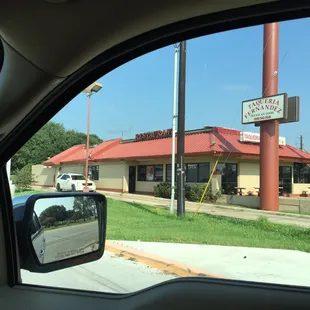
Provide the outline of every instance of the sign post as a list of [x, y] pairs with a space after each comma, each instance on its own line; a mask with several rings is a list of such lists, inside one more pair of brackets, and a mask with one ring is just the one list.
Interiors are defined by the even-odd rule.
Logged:
[[299, 120], [299, 97], [293, 97], [288, 100], [287, 94], [278, 94], [278, 78], [279, 36], [279, 23], [264, 24], [263, 61], [263, 77], [262, 98], [253, 99], [242, 102], [242, 124], [249, 124], [253, 123], [257, 126], [260, 126], [260, 136], [253, 139], [259, 140], [260, 146], [260, 208], [264, 210], [278, 211], [279, 205], [279, 141], [279, 123], [285, 123], [294, 122]]

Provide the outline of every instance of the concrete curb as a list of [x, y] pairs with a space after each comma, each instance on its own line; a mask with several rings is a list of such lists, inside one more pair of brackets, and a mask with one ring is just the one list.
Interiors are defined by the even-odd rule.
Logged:
[[174, 275], [181, 277], [208, 277], [225, 279], [224, 276], [206, 272], [206, 271], [198, 268], [178, 263], [159, 256], [143, 252], [124, 246], [118, 244], [111, 241], [106, 241], [105, 246], [105, 250], [118, 256], [123, 257], [129, 260], [136, 261], [150, 267], [155, 268]]

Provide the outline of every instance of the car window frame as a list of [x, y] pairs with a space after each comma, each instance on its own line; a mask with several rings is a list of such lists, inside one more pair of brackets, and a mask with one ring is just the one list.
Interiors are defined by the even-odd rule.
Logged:
[[[259, 11], [255, 14], [255, 12], [258, 8], [254, 4], [252, 8], [247, 7], [238, 9], [242, 12], [243, 8], [246, 12], [250, 11], [254, 16], [249, 16], [233, 20], [229, 19], [229, 12], [222, 12], [204, 15], [192, 19], [192, 26], [182, 26], [185, 21], [180, 21], [168, 26], [165, 26], [159, 29], [155, 29], [115, 46], [84, 66], [74, 74], [73, 74], [41, 100], [33, 111], [8, 134], [1, 144], [0, 149], [2, 145], [8, 144], [3, 150], [5, 156], [1, 159], [4, 163], [15, 154], [35, 133], [38, 130], [75, 97], [80, 91], [86, 87], [93, 81], [112, 71], [124, 63], [161, 47], [167, 46], [167, 42], [177, 42], [182, 37], [183, 40], [197, 37], [203, 33], [205, 35], [222, 31], [236, 29], [240, 27], [253, 26], [259, 24], [271, 22], [279, 19], [279, 12], [275, 9], [265, 15]], [[14, 231], [14, 224], [12, 211], [6, 211], [3, 218], [6, 223], [6, 216], [10, 222], [8, 226], [4, 226], [5, 240], [9, 245], [7, 253], [16, 250], [16, 237]], [[5, 204], [4, 209], [8, 209], [13, 205], [10, 201], [10, 190], [5, 171], [2, 170], [2, 181], [5, 180], [7, 184], [4, 187]], [[294, 18], [305, 17], [309, 14], [302, 6], [298, 15], [284, 9], [280, 15], [282, 20], [288, 20], [292, 14]], [[11, 263], [18, 265], [16, 253], [9, 253], [7, 256]], [[216, 19], [217, 24], [214, 26], [213, 16], [217, 14], [223, 14], [226, 19], [225, 21]], [[283, 4], [275, 3], [265, 3], [273, 8], [276, 8]], [[30, 118], [32, 126], [28, 127]], [[162, 37], [159, 37], [158, 33], [162, 33]], [[143, 41], [143, 44], [138, 44], [139, 41]], [[178, 29], [181, 25], [182, 31]], [[27, 133], [25, 128], [29, 128]], [[174, 32], [171, 31], [171, 25]], [[260, 4], [259, 7], [265, 6]], [[192, 33], [196, 33], [193, 37]], [[37, 114], [37, 118], [33, 116]], [[15, 282], [14, 285], [19, 284]]]

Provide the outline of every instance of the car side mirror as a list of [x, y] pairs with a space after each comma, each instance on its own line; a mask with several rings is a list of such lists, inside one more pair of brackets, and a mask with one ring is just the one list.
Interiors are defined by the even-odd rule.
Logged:
[[107, 205], [105, 196], [97, 193], [85, 193], [72, 192], [68, 193], [48, 193], [36, 194], [24, 197], [19, 197], [18, 202], [13, 203], [13, 208], [17, 234], [21, 268], [31, 272], [44, 273], [62, 269], [82, 264], [100, 259], [104, 252], [106, 232], [106, 223]]

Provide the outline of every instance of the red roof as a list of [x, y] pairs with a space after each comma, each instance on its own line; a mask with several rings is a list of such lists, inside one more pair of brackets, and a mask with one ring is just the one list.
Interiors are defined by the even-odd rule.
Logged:
[[[89, 153], [89, 159], [90, 161], [94, 159], [94, 156], [100, 152], [104, 152], [108, 150], [114, 146], [119, 144], [121, 140], [122, 139], [116, 139], [112, 140], [106, 141], [96, 146], [97, 147], [90, 148]], [[85, 148], [82, 149], [74, 153], [62, 160], [62, 163], [74, 163], [78, 162], [85, 161], [86, 157], [86, 152]]]
[[43, 164], [47, 166], [55, 165], [59, 165], [62, 161], [63, 160], [73, 154], [83, 149], [84, 148], [84, 144], [79, 144], [81, 145], [76, 145], [58, 154], [44, 162]]
[[[250, 143], [240, 142], [240, 131], [216, 127], [207, 127], [201, 130], [187, 132], [185, 138], [185, 154], [188, 155], [212, 154], [229, 156], [246, 157], [258, 157], [260, 151], [258, 143]], [[126, 142], [119, 139], [104, 142], [93, 149], [90, 161], [93, 161], [148, 158], [165, 157], [171, 156], [171, 138], [162, 138], [153, 140], [141, 141], [137, 142], [133, 141]], [[289, 145], [284, 146], [279, 146], [279, 152], [280, 158], [290, 161], [302, 161], [310, 163], [310, 153], [301, 150]], [[85, 160], [85, 152], [78, 151], [61, 160], [62, 163]], [[54, 159], [53, 157], [50, 161]]]
[[[78, 162], [85, 161], [86, 157], [85, 143], [80, 145], [74, 146], [67, 150], [51, 158], [47, 161], [42, 164], [47, 165], [59, 165], [63, 163], [74, 163]], [[116, 139], [112, 140], [106, 141], [102, 143], [95, 147], [90, 148], [89, 152], [90, 156], [90, 161], [92, 160], [93, 156], [97, 154], [99, 152], [103, 152], [120, 143], [121, 139]]]
[[[185, 136], [185, 155], [196, 155], [209, 153], [218, 155], [223, 154], [229, 154], [232, 156], [244, 156], [246, 155], [258, 157], [260, 152], [259, 144], [255, 143], [248, 143], [240, 142], [240, 131], [236, 130], [214, 127], [204, 131], [190, 132]], [[103, 153], [99, 153], [92, 159], [95, 161], [118, 159], [150, 158], [159, 157], [171, 156], [171, 138], [165, 138], [146, 141], [121, 143], [115, 147]], [[282, 159], [303, 160], [310, 162], [310, 153], [301, 150], [289, 145], [284, 146], [279, 146], [279, 154]]]

